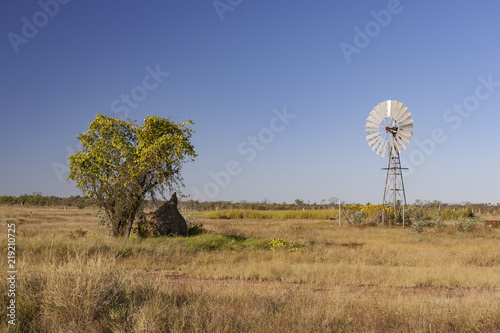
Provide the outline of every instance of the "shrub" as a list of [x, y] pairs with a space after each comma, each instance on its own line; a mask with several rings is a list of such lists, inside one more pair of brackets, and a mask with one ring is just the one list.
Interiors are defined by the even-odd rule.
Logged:
[[188, 236], [192, 236], [201, 234], [201, 233], [205, 232], [201, 223], [196, 223], [196, 217], [192, 215], [188, 214], [189, 215], [184, 216], [188, 229]]
[[415, 222], [411, 224], [411, 227], [410, 232], [415, 232], [419, 233], [426, 232], [426, 228], [433, 228], [438, 229], [440, 230], [444, 228], [444, 227], [441, 216], [433, 219], [432, 220], [420, 219]]
[[441, 212], [441, 216], [443, 220], [450, 220], [454, 219], [454, 212], [452, 208], [446, 208]]
[[440, 216], [428, 222], [429, 227], [435, 228], [441, 230], [444, 228], [443, 220]]
[[480, 225], [482, 221], [479, 218], [475, 217], [469, 217], [467, 218], [463, 218], [459, 219], [456, 223], [456, 229], [461, 232], [472, 232]]
[[421, 233], [426, 232], [426, 230], [425, 228], [428, 224], [423, 220], [419, 220], [411, 224], [411, 227], [410, 231], [412, 232]]
[[98, 225], [103, 226], [107, 228], [111, 228], [111, 224], [110, 226], [109, 220], [104, 210], [100, 209], [97, 215]]
[[471, 207], [469, 206], [467, 206], [465, 210], [463, 215], [465, 219], [466, 218], [470, 218], [474, 217], [473, 211]]
[[357, 225], [361, 225], [363, 222], [365, 215], [366, 214], [362, 211], [357, 211], [355, 212], [350, 214], [350, 219], [351, 223]]
[[[151, 236], [151, 232], [146, 228], [147, 219], [146, 215], [147, 214], [142, 211], [137, 214], [136, 219], [136, 226], [137, 227], [133, 228], [133, 233], [135, 233], [141, 238], [146, 238]], [[108, 225], [109, 227], [109, 222]]]
[[81, 228], [75, 230], [70, 232], [68, 236], [73, 239], [84, 237], [85, 237], [88, 232], [88, 231]]
[[286, 249], [288, 252], [292, 252], [297, 251], [304, 248], [306, 246], [300, 242], [290, 242], [282, 238], [275, 238], [269, 241], [269, 246], [271, 250], [274, 250], [280, 248]]

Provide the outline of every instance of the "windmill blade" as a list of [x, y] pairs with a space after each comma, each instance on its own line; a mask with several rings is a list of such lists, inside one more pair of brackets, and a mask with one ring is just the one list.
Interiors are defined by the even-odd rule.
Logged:
[[398, 134], [406, 135], [404, 136], [411, 137], [412, 135], [412, 131], [406, 130], [400, 130], [399, 129]]
[[381, 121], [386, 118], [385, 105], [383, 101], [382, 103], [378, 104], [372, 111], [373, 113], [377, 113], [378, 117], [379, 119], [380, 117]]
[[378, 134], [376, 137], [368, 138], [367, 136], [367, 141], [369, 141], [369, 146], [373, 145], [376, 142], [380, 135], [380, 133], [375, 133]]
[[381, 140], [381, 142], [379, 144], [377, 151], [376, 150], [377, 155], [380, 155], [386, 143], [386, 141], [385, 140]]
[[399, 123], [400, 126], [402, 126], [413, 123], [413, 120], [411, 116], [409, 117], [405, 120]]
[[366, 136], [366, 140], [370, 140], [371, 141], [372, 139], [377, 137], [381, 135], [380, 132], [375, 132], [377, 133], [370, 134]]
[[392, 138], [390, 142], [388, 142], [388, 144], [389, 156], [395, 156], [396, 154], [395, 148], [392, 141]]
[[388, 141], [386, 140], [385, 139], [382, 150], [382, 155], [380, 156], [385, 157], [387, 152], [387, 147]]
[[[400, 102], [395, 100], [385, 100], [374, 107], [366, 120], [365, 129], [366, 137], [369, 147], [380, 156], [384, 157], [402, 153], [407, 147], [413, 134], [413, 119], [410, 112], [407, 107]], [[389, 127], [389, 129], [384, 131], [384, 127]], [[397, 128], [397, 133], [393, 133]]]
[[385, 109], [386, 115], [386, 117], [391, 117], [391, 107], [392, 101], [390, 100], [388, 100], [383, 103], [385, 103], [386, 111]]
[[372, 118], [376, 119], [375, 123], [381, 123], [383, 120], [384, 119], [380, 113], [375, 109], [374, 109], [370, 112], [369, 117], [371, 116]]
[[414, 129], [414, 126], [411, 122], [410, 124], [403, 125], [401, 126], [400, 124], [399, 128], [401, 129], [408, 130]]
[[370, 131], [374, 130], [378, 131], [380, 130], [380, 126], [376, 126], [372, 123], [367, 123], [365, 126], [365, 131]]
[[400, 138], [406, 142], [406, 143], [410, 143], [410, 138], [404, 135], [400, 134], [398, 134]]
[[399, 110], [394, 114], [394, 118], [396, 119], [400, 119], [399, 118], [404, 112], [408, 111], [408, 108], [402, 104], [401, 105], [401, 106]]
[[401, 114], [395, 119], [399, 122], [397, 123], [401, 123], [409, 117], [411, 117], [411, 112], [410, 114], [409, 110], [407, 110], [405, 111]]
[[369, 118], [368, 116], [367, 121], [372, 123], [377, 124], [380, 126], [381, 120], [376, 119], [376, 118], [371, 115], [369, 115]]
[[392, 143], [391, 141], [391, 152], [393, 156], [396, 156], [397, 155], [397, 151], [396, 146], [393, 141]]
[[377, 141], [374, 145], [373, 144], [372, 151], [373, 151], [377, 153], [378, 156], [379, 153], [378, 152], [381, 148], [383, 144], [384, 141], [382, 140]]
[[386, 138], [383, 150], [383, 157], [387, 156], [389, 154], [390, 144], [390, 140], [389, 142]]
[[407, 143], [403, 141], [400, 137], [396, 136], [396, 139], [399, 145], [404, 149], [408, 148], [407, 147]]
[[397, 101], [393, 100], [391, 103], [391, 111], [390, 115], [392, 118], [396, 118], [396, 115], [400, 109], [402, 105], [403, 104]]
[[396, 137], [394, 137], [393, 140], [393, 147], [394, 145], [396, 149], [399, 155], [400, 153], [401, 155], [402, 150], [400, 146], [397, 141]]
[[367, 121], [367, 123], [365, 125], [366, 128], [374, 128], [379, 129], [381, 127], [380, 124], [372, 123], [374, 122]]
[[[375, 151], [379, 145], [380, 145], [383, 140], [382, 137], [378, 137], [380, 138], [377, 138], [377, 140], [375, 140], [372, 147], [372, 151]], [[369, 144], [370, 146], [370, 143]]]

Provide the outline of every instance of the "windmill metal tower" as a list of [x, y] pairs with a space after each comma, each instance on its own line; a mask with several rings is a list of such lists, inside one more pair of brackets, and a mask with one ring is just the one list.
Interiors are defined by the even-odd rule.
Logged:
[[[379, 104], [370, 112], [365, 127], [366, 137], [368, 144], [377, 154], [383, 157], [388, 156], [388, 167], [382, 169], [387, 171], [383, 200], [383, 205], [393, 205], [395, 218], [402, 207], [403, 225], [404, 223], [404, 207], [406, 204], [406, 197], [403, 178], [403, 170], [408, 168], [401, 168], [400, 155], [402, 150], [406, 148], [413, 133], [413, 120], [409, 111], [402, 103], [394, 100], [388, 100]], [[384, 224], [384, 213], [381, 220]]]

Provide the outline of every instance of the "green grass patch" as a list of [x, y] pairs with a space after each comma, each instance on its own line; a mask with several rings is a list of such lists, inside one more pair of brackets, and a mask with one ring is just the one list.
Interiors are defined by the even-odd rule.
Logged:
[[268, 240], [261, 240], [253, 238], [247, 238], [245, 237], [208, 232], [185, 238], [176, 238], [174, 241], [185, 246], [191, 250], [198, 251], [234, 251], [247, 249], [254, 250], [270, 249], [271, 247]]

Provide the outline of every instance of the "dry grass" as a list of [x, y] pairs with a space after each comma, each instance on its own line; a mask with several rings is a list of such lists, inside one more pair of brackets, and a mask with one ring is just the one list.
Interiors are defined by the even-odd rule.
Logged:
[[[478, 230], [473, 233], [460, 233], [450, 226], [440, 231], [432, 229], [422, 234], [411, 233], [401, 228], [369, 228], [339, 227], [334, 223], [310, 220], [271, 221], [267, 220], [214, 220], [197, 217], [208, 232], [187, 238], [162, 238], [142, 240], [134, 237], [128, 240], [111, 239], [105, 228], [97, 226], [96, 211], [89, 209], [25, 208], [0, 206], [0, 221], [16, 222], [18, 232], [18, 323], [13, 332], [205, 332], [325, 332], [388, 332], [500, 332], [500, 230]], [[2, 304], [8, 300], [4, 283], [0, 288]], [[6, 255], [0, 258], [1, 267], [6, 267]], [[1, 306], [0, 315], [5, 316], [5, 306]], [[4, 254], [7, 246], [4, 242], [1, 246]], [[8, 326], [2, 321], [2, 330]]]
[[270, 220], [290, 220], [294, 219], [323, 220], [328, 220], [329, 218], [338, 216], [338, 210], [327, 209], [321, 210], [287, 210], [279, 211], [269, 210], [263, 211], [247, 209], [238, 210], [232, 209], [223, 210], [211, 211], [203, 215], [209, 218], [220, 219], [239, 219]]

